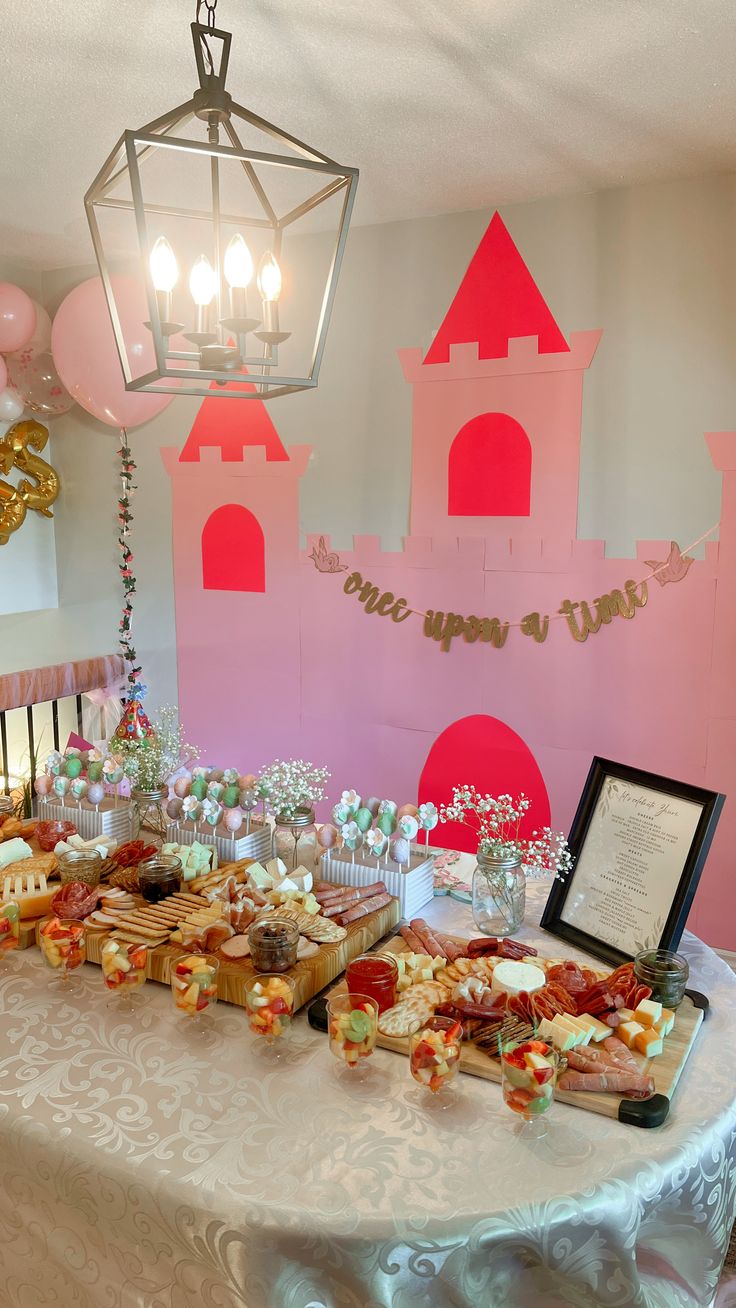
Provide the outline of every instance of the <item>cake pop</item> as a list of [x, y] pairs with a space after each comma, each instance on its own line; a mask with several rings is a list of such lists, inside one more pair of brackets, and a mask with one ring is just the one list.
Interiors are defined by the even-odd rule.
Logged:
[[350, 820], [342, 826], [341, 832], [344, 846], [351, 851], [351, 862], [354, 866], [356, 850], [362, 846], [363, 842], [363, 835], [357, 824], [354, 820]]
[[[99, 805], [103, 802], [105, 796], [104, 787], [99, 781], [89, 783], [87, 795], [88, 801], [94, 806], [96, 811], [99, 809]], [[100, 771], [102, 765], [100, 763]]]
[[216, 768], [214, 769], [210, 769], [208, 775], [208, 780], [214, 782], [221, 783], [224, 773], [222, 769]]
[[34, 790], [37, 796], [42, 797], [44, 805], [48, 805], [49, 795], [52, 789], [53, 783], [51, 776], [45, 774], [41, 774], [35, 778], [34, 785]]
[[416, 817], [410, 814], [405, 814], [398, 817], [398, 830], [402, 836], [410, 843], [416, 838], [419, 829], [419, 825]]
[[82, 760], [77, 756], [67, 757], [65, 764], [65, 774], [72, 780], [80, 776], [82, 769]]
[[250, 835], [251, 821], [251, 813], [257, 808], [259, 801], [257, 790], [254, 785], [250, 788], [242, 789], [239, 794], [239, 806], [245, 811], [246, 817], [246, 835]]
[[241, 828], [244, 820], [244, 814], [239, 805], [226, 810], [224, 817], [224, 824], [229, 833], [234, 836]]
[[378, 829], [387, 837], [391, 836], [396, 829], [397, 823], [395, 815], [389, 811], [385, 810], [378, 815], [377, 825]]
[[223, 792], [221, 796], [221, 802], [226, 809], [233, 809], [238, 806], [239, 798], [239, 791], [236, 783], [231, 783], [223, 787]]
[[103, 764], [101, 759], [93, 759], [87, 766], [87, 776], [89, 781], [93, 783], [97, 783], [101, 782], [103, 775]]
[[336, 826], [340, 828], [346, 824], [351, 820], [351, 813], [346, 804], [341, 801], [336, 803], [332, 810], [332, 819]]
[[428, 851], [429, 843], [429, 832], [437, 826], [439, 819], [439, 815], [436, 805], [430, 802], [427, 802], [420, 805], [418, 811], [418, 819], [420, 828], [425, 831], [425, 847]]
[[81, 802], [88, 795], [89, 785], [86, 779], [81, 777], [76, 777], [71, 783], [70, 788], [72, 796], [76, 799], [79, 806], [81, 807]]
[[69, 791], [71, 783], [69, 779], [63, 775], [56, 775], [53, 784], [54, 793], [61, 798], [65, 798]]
[[361, 832], [365, 833], [371, 828], [373, 820], [373, 816], [367, 807], [362, 807], [357, 810], [354, 818]]
[[201, 775], [194, 775], [190, 787], [190, 796], [201, 802], [207, 797], [207, 781], [205, 777]]
[[338, 832], [335, 826], [330, 823], [325, 823], [318, 830], [316, 840], [324, 854], [333, 848], [338, 838]]
[[199, 818], [201, 813], [201, 801], [192, 793], [191, 793], [182, 800], [182, 812], [184, 816], [184, 821], [190, 820], [194, 826]]
[[219, 780], [209, 780], [207, 787], [207, 797], [213, 801], [219, 802], [225, 790], [225, 786]]
[[408, 868], [411, 853], [409, 841], [403, 835], [398, 835], [391, 841], [391, 856], [394, 861], [401, 866], [405, 864]]
[[166, 813], [174, 822], [178, 824], [183, 804], [183, 798], [173, 797], [166, 803]]
[[377, 863], [377, 871], [380, 859], [386, 850], [388, 845], [388, 839], [386, 835], [377, 828], [373, 828], [366, 833], [364, 840], [366, 848], [376, 857]]
[[209, 797], [203, 801], [201, 810], [202, 816], [210, 827], [215, 828], [219, 823], [222, 817], [223, 811], [222, 807], [216, 799]]
[[384, 799], [380, 801], [378, 811], [379, 817], [385, 813], [389, 813], [395, 817], [397, 813], [397, 805], [393, 801]]
[[61, 754], [55, 750], [48, 755], [46, 763], [46, 771], [54, 776], [60, 775], [60, 769], [63, 760]]
[[403, 805], [398, 809], [397, 818], [401, 818], [403, 816], [411, 816], [416, 818], [418, 815], [418, 809], [416, 805], [409, 803]]
[[239, 776], [237, 769], [229, 768], [224, 770], [221, 780], [227, 786], [233, 785], [238, 786]]
[[190, 793], [192, 778], [190, 774], [185, 774], [175, 779], [173, 787], [174, 793], [178, 798], [183, 799]]
[[378, 815], [380, 800], [376, 796], [372, 796], [365, 800], [365, 807], [368, 808], [374, 818]]
[[361, 796], [353, 789], [342, 791], [341, 798], [341, 802], [348, 811], [351, 817], [355, 815], [361, 806]]

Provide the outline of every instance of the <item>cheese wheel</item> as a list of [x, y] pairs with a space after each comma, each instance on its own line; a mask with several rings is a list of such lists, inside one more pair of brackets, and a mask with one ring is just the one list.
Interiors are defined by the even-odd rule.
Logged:
[[491, 988], [494, 993], [503, 992], [513, 995], [518, 995], [522, 990], [530, 994], [544, 987], [546, 983], [545, 973], [538, 967], [517, 961], [505, 960], [496, 964], [493, 972]]

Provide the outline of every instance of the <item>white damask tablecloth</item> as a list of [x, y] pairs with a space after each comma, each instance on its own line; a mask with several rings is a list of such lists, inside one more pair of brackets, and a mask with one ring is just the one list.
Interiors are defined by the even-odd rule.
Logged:
[[[709, 995], [712, 1005], [664, 1126], [647, 1132], [560, 1103], [554, 1107], [546, 1139], [521, 1143], [497, 1085], [462, 1076], [458, 1107], [442, 1114], [417, 1105], [406, 1058], [377, 1050], [378, 1093], [341, 1084], [323, 1037], [301, 1016], [294, 1025], [288, 1063], [274, 1068], [254, 1051], [242, 1011], [221, 1003], [215, 1015], [216, 1043], [211, 1051], [196, 1044], [165, 987], [147, 984], [142, 1018], [133, 1024], [110, 1015], [98, 968], [85, 966], [83, 992], [68, 1003], [50, 996], [39, 955], [34, 949], [0, 967], [0, 1302], [4, 1308], [380, 1308], [552, 1308], [556, 1305], [661, 1308], [710, 1304], [734, 1216], [736, 1103], [735, 976], [693, 936], [684, 937], [694, 986]], [[425, 915], [443, 928], [470, 931], [469, 909], [437, 899]], [[527, 923], [522, 934], [551, 957], [573, 952]], [[534, 886], [527, 918], [537, 922], [547, 887]]]

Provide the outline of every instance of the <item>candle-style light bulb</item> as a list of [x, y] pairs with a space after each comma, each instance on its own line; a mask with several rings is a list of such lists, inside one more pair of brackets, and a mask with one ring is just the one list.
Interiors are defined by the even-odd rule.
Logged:
[[257, 278], [257, 285], [262, 301], [263, 322], [265, 330], [270, 333], [276, 333], [279, 329], [277, 302], [282, 288], [282, 276], [278, 262], [272, 252], [266, 250], [260, 262]]
[[178, 280], [179, 272], [177, 260], [171, 245], [165, 237], [159, 236], [151, 251], [149, 262], [151, 276], [156, 293], [158, 312], [161, 328], [164, 332], [172, 317], [171, 303], [172, 304], [171, 294]]
[[195, 331], [199, 334], [207, 334], [209, 327], [209, 307], [217, 290], [217, 280], [215, 272], [206, 256], [200, 255], [190, 271], [189, 288], [196, 307]]
[[160, 236], [155, 243], [150, 253], [150, 270], [154, 287], [158, 291], [170, 294], [178, 281], [179, 271], [175, 254], [169, 242], [164, 236]]
[[242, 235], [238, 232], [230, 241], [225, 252], [224, 263], [224, 271], [226, 279], [231, 289], [246, 289], [252, 280], [253, 272], [253, 261], [247, 245]]
[[216, 275], [207, 257], [201, 254], [193, 266], [190, 274], [189, 285], [191, 295], [196, 305], [203, 307], [210, 305], [216, 291]]
[[263, 302], [276, 302], [280, 295], [282, 287], [282, 277], [279, 265], [275, 256], [268, 250], [263, 256], [260, 263], [257, 278], [257, 286]]

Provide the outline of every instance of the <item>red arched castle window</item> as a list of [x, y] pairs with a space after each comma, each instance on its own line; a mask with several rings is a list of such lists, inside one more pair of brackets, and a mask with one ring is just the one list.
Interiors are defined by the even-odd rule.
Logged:
[[203, 588], [209, 590], [265, 592], [265, 549], [263, 532], [256, 517], [243, 505], [227, 504], [214, 511], [205, 524], [202, 534], [202, 562]]
[[458, 516], [530, 516], [531, 446], [526, 432], [515, 419], [503, 413], [485, 413], [467, 422], [457, 434], [450, 449], [448, 467], [448, 514]]

